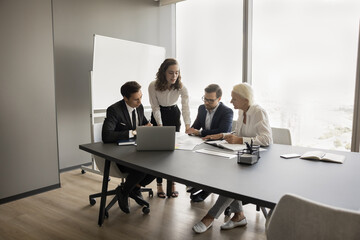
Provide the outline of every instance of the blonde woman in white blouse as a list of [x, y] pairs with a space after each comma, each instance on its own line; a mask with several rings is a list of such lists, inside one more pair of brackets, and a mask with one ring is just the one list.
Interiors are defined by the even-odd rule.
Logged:
[[[258, 105], [254, 104], [252, 87], [246, 83], [242, 83], [234, 86], [231, 95], [232, 97], [231, 102], [235, 109], [239, 109], [239, 114], [237, 122], [235, 134], [223, 133], [206, 136], [204, 139], [225, 139], [227, 142], [235, 144], [242, 144], [246, 142], [250, 143], [252, 139], [255, 145], [267, 146], [272, 143], [272, 134], [271, 129], [266, 111]], [[227, 222], [220, 226], [223, 230], [246, 226], [247, 222], [243, 212], [242, 202], [234, 199], [228, 198], [223, 196], [219, 196], [215, 204], [201, 220], [193, 226], [193, 230], [197, 233], [203, 233], [212, 226], [214, 219], [219, 217], [222, 212], [229, 206], [234, 214], [232, 218]]]
[[[163, 61], [156, 75], [156, 80], [150, 83], [148, 88], [149, 94], [149, 98], [152, 109], [151, 123], [155, 126], [175, 126], [177, 132], [179, 132], [181, 123], [180, 116], [183, 115], [183, 119], [185, 123], [185, 131], [189, 129], [191, 121], [190, 118], [189, 101], [189, 97], [187, 89], [181, 81], [181, 77], [179, 65], [175, 59], [170, 58]], [[165, 198], [165, 194], [162, 185], [162, 178], [157, 178], [157, 196], [161, 198]], [[171, 197], [177, 197], [178, 193], [175, 188], [173, 183]], [[177, 103], [179, 98], [181, 98], [182, 111], [178, 108]]]

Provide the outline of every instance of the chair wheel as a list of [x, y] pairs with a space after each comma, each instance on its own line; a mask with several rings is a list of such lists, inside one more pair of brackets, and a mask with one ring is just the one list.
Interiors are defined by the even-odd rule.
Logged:
[[107, 210], [105, 210], [105, 218], [109, 219], [107, 218], [109, 218], [109, 214]]
[[149, 191], [149, 197], [153, 197], [153, 191], [151, 191], [153, 190]]
[[94, 198], [90, 198], [90, 205], [92, 206], [96, 204], [96, 200]]
[[229, 217], [231, 215], [231, 211], [230, 207], [227, 207], [224, 212], [224, 215]]
[[145, 214], [149, 214], [150, 212], [150, 208], [146, 207], [143, 207], [142, 212]]
[[86, 171], [82, 169], [81, 172], [83, 174], [87, 173], [86, 172]]

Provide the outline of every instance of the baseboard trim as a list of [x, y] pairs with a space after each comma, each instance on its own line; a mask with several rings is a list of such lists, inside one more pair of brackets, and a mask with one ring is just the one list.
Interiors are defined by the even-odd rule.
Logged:
[[8, 197], [1, 199], [0, 200], [0, 205], [3, 204], [13, 201], [17, 200], [31, 196], [45, 192], [56, 189], [61, 187], [60, 183], [58, 184], [56, 184], [49, 186], [34, 190], [23, 193], [16, 195]]
[[81, 166], [91, 166], [92, 162], [87, 162], [89, 163], [85, 163], [78, 165], [69, 167], [61, 169], [60, 170], [59, 172], [61, 173], [74, 170], [77, 169], [81, 169]]

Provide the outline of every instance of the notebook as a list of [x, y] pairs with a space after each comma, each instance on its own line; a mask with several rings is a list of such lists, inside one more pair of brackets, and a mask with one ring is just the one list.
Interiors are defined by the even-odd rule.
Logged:
[[136, 141], [137, 146], [137, 150], [141, 151], [144, 150], [175, 150], [175, 126], [155, 126], [151, 127], [139, 126], [136, 129], [137, 134]]

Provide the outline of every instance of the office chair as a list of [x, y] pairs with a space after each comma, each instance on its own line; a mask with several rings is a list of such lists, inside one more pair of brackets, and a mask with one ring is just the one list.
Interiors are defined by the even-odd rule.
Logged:
[[[273, 143], [276, 144], [292, 145], [291, 134], [289, 129], [283, 128], [274, 128], [273, 126], [272, 131]], [[258, 205], [256, 205], [256, 211], [262, 211], [265, 218], [267, 217], [268, 213], [265, 207], [262, 207]], [[230, 207], [227, 207], [224, 212], [224, 213], [226, 216], [230, 216], [231, 212]], [[236, 123], [237, 122], [233, 121], [233, 131], [235, 129], [234, 125], [236, 125]], [[248, 204], [245, 202], [243, 202], [243, 205]]]
[[[105, 217], [108, 218], [109, 214], [108, 212], [113, 205], [117, 202], [116, 189], [122, 187], [128, 174], [120, 171], [115, 162], [111, 162], [109, 176], [119, 178], [121, 178], [121, 183], [115, 190], [111, 190], [106, 193], [107, 196], [111, 195], [115, 195], [108, 205], [106, 206], [105, 211]], [[93, 127], [93, 142], [98, 142], [102, 141], [101, 135], [102, 127], [103, 123], [96, 123]], [[150, 206], [148, 202], [142, 199], [138, 198], [133, 198], [138, 205], [143, 206], [142, 212], [147, 215], [150, 211]], [[105, 159], [94, 155], [92, 155], [92, 159], [93, 158], [97, 167], [102, 174], [105, 164]], [[96, 204], [95, 198], [101, 197], [101, 192], [99, 193], [89, 195], [89, 201], [92, 206]], [[149, 197], [153, 197], [153, 190], [150, 188], [141, 188], [140, 191], [149, 193]]]
[[[276, 128], [272, 127], [272, 131], [273, 143], [275, 144], [292, 145], [291, 136], [290, 130], [285, 128]], [[256, 205], [256, 210], [259, 211], [261, 209], [266, 219], [268, 213], [265, 207], [262, 207], [258, 205]]]
[[343, 240], [341, 239], [354, 240], [360, 238], [360, 212], [353, 211], [337, 208], [322, 204], [295, 195], [285, 194], [280, 200], [269, 219], [266, 221], [266, 234], [268, 240], [278, 240], [282, 239], [293, 240], [321, 239], [332, 240]]
[[273, 143], [275, 144], [292, 145], [291, 134], [290, 135], [290, 130], [286, 128], [276, 128], [272, 127], [272, 131]]

